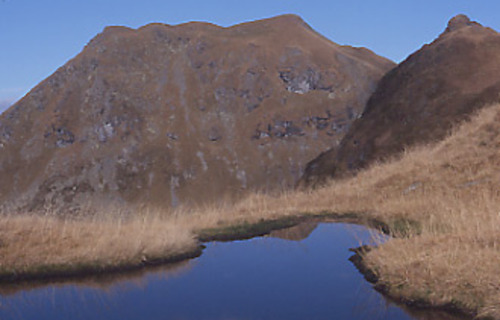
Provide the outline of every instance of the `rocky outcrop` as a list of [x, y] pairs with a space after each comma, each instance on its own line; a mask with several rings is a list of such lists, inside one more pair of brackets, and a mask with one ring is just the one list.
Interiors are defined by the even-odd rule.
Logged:
[[486, 105], [500, 100], [500, 34], [489, 28], [484, 27], [463, 15], [452, 18], [445, 31], [432, 43], [423, 47], [382, 78], [377, 89], [370, 98], [361, 117], [354, 122], [338, 147], [325, 152], [308, 164], [300, 185], [318, 185], [333, 177], [338, 177], [352, 173], [372, 163], [395, 155], [412, 145], [426, 143], [442, 139], [449, 131], [452, 125], [467, 118], [472, 112]]
[[65, 213], [78, 212], [88, 207], [122, 204], [126, 206], [141, 205], [165, 208], [210, 202], [240, 196], [248, 190], [268, 190], [292, 186], [301, 175], [306, 162], [333, 143], [340, 141], [349, 125], [361, 112], [369, 96], [384, 73], [393, 67], [393, 63], [366, 50], [336, 45], [318, 34], [297, 16], [287, 15], [226, 28], [196, 22], [179, 25], [150, 24], [135, 30], [124, 27], [109, 27], [90, 41], [83, 51], [36, 87], [0, 117], [0, 203], [5, 207], [30, 211], [59, 210]]

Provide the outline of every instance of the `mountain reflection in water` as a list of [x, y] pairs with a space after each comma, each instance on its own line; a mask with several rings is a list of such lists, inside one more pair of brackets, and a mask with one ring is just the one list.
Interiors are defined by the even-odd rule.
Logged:
[[[347, 259], [351, 254], [348, 249], [370, 241], [372, 232], [361, 226], [339, 223], [307, 224], [286, 231], [274, 232], [268, 237], [223, 243], [209, 243], [201, 257], [180, 264], [144, 270], [140, 272], [120, 274], [50, 284], [14, 285], [0, 287], [0, 319], [171, 319], [382, 319], [456, 320], [461, 319], [441, 312], [411, 311], [391, 303], [370, 286]], [[275, 237], [295, 240], [290, 241]]]

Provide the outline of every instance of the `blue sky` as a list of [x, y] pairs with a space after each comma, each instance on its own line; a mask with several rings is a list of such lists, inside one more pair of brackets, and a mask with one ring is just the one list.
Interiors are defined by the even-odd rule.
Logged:
[[206, 21], [225, 26], [286, 13], [297, 13], [316, 30], [336, 43], [367, 47], [375, 52], [398, 62], [423, 45], [431, 41], [444, 29], [449, 18], [459, 13], [465, 13], [472, 19], [500, 31], [500, 1], [496, 0], [354, 0], [350, 1], [322, 0], [257, 0], [247, 1], [225, 0], [68, 0], [0, 0], [0, 112], [10, 103], [20, 98], [67, 61], [79, 53], [88, 41], [108, 25], [121, 25], [136, 27], [152, 22], [175, 24], [193, 20]]

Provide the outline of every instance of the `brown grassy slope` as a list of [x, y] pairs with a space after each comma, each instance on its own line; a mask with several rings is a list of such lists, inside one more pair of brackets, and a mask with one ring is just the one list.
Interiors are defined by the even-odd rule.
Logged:
[[416, 220], [421, 230], [407, 238], [393, 239], [367, 255], [366, 262], [380, 277], [379, 284], [387, 286], [390, 295], [411, 300], [422, 300], [432, 305], [452, 304], [460, 308], [500, 318], [500, 282], [498, 275], [500, 268], [500, 107], [496, 105], [481, 112], [478, 117], [460, 127], [452, 136], [434, 146], [416, 148], [406, 153], [401, 160], [379, 165], [374, 165], [354, 178], [336, 183], [320, 191], [326, 197], [330, 195], [334, 210], [347, 210], [366, 211], [371, 215], [385, 221], [401, 218]]
[[370, 98], [361, 117], [355, 121], [339, 146], [323, 154], [308, 164], [301, 182], [307, 184], [319, 183], [331, 177], [338, 177], [366, 167], [373, 163], [402, 152], [406, 147], [442, 139], [456, 122], [463, 120], [476, 110], [487, 104], [499, 102], [500, 80], [500, 33], [471, 21], [462, 14], [450, 20], [446, 30], [433, 42], [424, 46], [384, 76], [379, 83], [377, 89]]

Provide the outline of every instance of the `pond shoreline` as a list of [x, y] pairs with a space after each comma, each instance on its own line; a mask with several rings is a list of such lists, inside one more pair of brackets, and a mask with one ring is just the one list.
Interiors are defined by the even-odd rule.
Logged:
[[[198, 257], [202, 254], [205, 247], [203, 243], [215, 241], [222, 242], [244, 240], [267, 235], [272, 231], [289, 228], [304, 222], [313, 221], [322, 222], [326, 219], [331, 219], [337, 222], [349, 222], [360, 224], [355, 214], [346, 214], [342, 215], [325, 213], [323, 214], [309, 215], [307, 214], [260, 221], [255, 223], [250, 223], [246, 222], [217, 228], [202, 229], [196, 231], [197, 244], [193, 247], [185, 250], [179, 253], [168, 253], [163, 256], [151, 259], [143, 259], [138, 263], [127, 262], [120, 264], [115, 264], [101, 265], [97, 263], [93, 263], [64, 265], [52, 265], [36, 266], [24, 271], [12, 271], [0, 270], [0, 285], [10, 285], [18, 283], [36, 282], [38, 283], [43, 282], [47, 283], [53, 281], [69, 279], [76, 279], [104, 275], [102, 276], [120, 273], [131, 272], [155, 266], [172, 264], [193, 259]], [[373, 220], [372, 225], [377, 225]]]
[[[375, 229], [385, 234], [392, 234], [396, 228], [399, 235], [407, 231], [399, 227], [400, 222], [395, 222], [390, 225], [382, 221], [355, 213], [340, 214], [325, 212], [318, 214], [306, 214], [291, 216], [268, 220], [264, 219], [254, 223], [246, 222], [215, 228], [204, 229], [196, 231], [198, 241], [197, 246], [183, 252], [149, 260], [144, 260], [137, 264], [126, 263], [119, 265], [111, 265], [105, 266], [93, 264], [65, 266], [47, 266], [36, 268], [24, 273], [9, 273], [0, 274], [0, 285], [37, 284], [47, 284], [52, 282], [78, 280], [93, 277], [109, 276], [115, 274], [134, 272], [144, 270], [156, 266], [169, 265], [190, 260], [201, 256], [205, 247], [204, 243], [211, 242], [224, 242], [244, 240], [267, 235], [273, 231], [290, 228], [305, 222], [332, 223], [351, 223]], [[423, 300], [414, 300], [399, 296], [392, 295], [388, 287], [379, 283], [376, 273], [369, 269], [364, 262], [363, 256], [375, 247], [372, 246], [361, 246], [363, 247], [349, 249], [354, 253], [349, 259], [368, 282], [372, 283], [375, 289], [395, 302], [412, 308], [442, 311], [452, 314], [474, 317], [478, 315], [471, 310], [467, 310], [453, 304], [439, 305], [433, 305]]]
[[464, 308], [452, 303], [448, 303], [440, 305], [432, 304], [423, 299], [416, 300], [404, 296], [392, 294], [389, 286], [380, 283], [379, 278], [375, 272], [365, 264], [364, 256], [376, 247], [365, 245], [360, 247], [350, 249], [350, 251], [354, 253], [349, 259], [368, 282], [373, 284], [374, 289], [395, 302], [413, 308], [425, 310], [432, 310], [443, 311], [453, 315], [470, 317], [472, 319], [482, 319], [487, 320], [491, 318], [477, 318], [477, 313], [472, 310]]
[[105, 266], [92, 264], [65, 266], [53, 265], [55, 266], [45, 266], [22, 273], [5, 273], [0, 275], [0, 286], [5, 285], [14, 285], [18, 283], [49, 283], [54, 281], [69, 280], [76, 280], [90, 277], [101, 276], [138, 271], [139, 270], [157, 266], [173, 264], [193, 259], [201, 256], [204, 246], [200, 243], [196, 248], [177, 254], [166, 256], [162, 258], [141, 261], [139, 264], [126, 263], [122, 264]]

